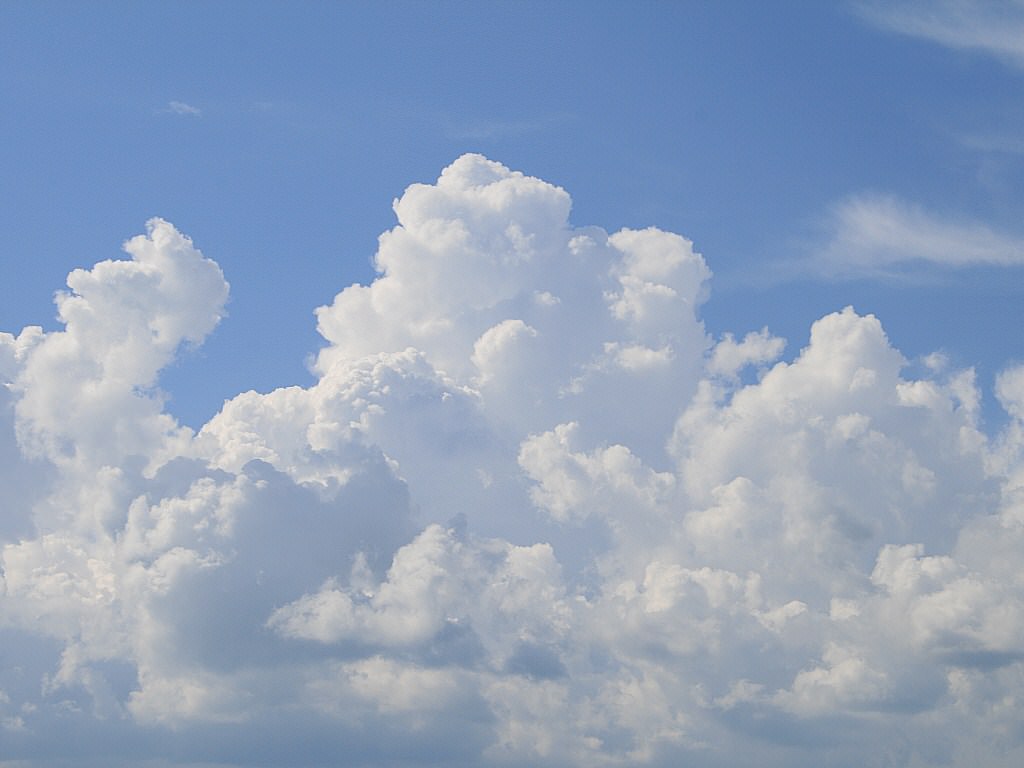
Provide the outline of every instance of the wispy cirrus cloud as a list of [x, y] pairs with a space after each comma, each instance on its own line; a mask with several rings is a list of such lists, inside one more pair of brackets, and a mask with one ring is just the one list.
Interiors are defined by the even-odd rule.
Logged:
[[1024, 265], [1024, 237], [996, 230], [981, 222], [965, 220], [957, 221], [891, 195], [860, 195], [845, 199], [833, 207], [828, 219], [828, 239], [814, 261], [814, 270], [832, 277], [903, 274], [908, 268], [928, 265], [949, 268], [963, 268], [977, 266], [1015, 267]]
[[858, 2], [855, 7], [862, 17], [874, 24], [905, 35], [927, 39], [953, 48], [980, 51], [997, 57], [1018, 67], [1024, 67], [1024, 2], [1013, 0], [1006, 2], [980, 2], [976, 0], [944, 0], [925, 2], [918, 0], [905, 0], [901, 2]]

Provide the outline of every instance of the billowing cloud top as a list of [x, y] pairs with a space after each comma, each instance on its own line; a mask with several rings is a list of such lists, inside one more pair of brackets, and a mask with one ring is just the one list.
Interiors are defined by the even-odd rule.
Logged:
[[157, 219], [124, 246], [131, 258], [73, 272], [57, 303], [64, 330], [0, 335], [0, 480], [3, 488], [0, 713], [5, 758], [57, 765], [73, 751], [82, 761], [302, 765], [626, 765], [1019, 764], [1023, 754], [1017, 702], [1024, 693], [1024, 426], [1024, 368], [1007, 368], [996, 383], [1009, 423], [997, 436], [981, 431], [973, 372], [947, 370], [935, 359], [927, 377], [908, 378], [878, 319], [845, 308], [814, 322], [806, 347], [780, 363], [784, 342], [766, 331], [712, 340], [698, 317], [711, 272], [686, 238], [655, 229], [606, 231], [569, 225], [569, 194], [477, 155], [462, 156], [433, 184], [413, 184], [394, 205], [399, 224], [381, 237], [373, 283], [344, 288], [316, 317], [326, 343], [315, 361], [316, 384], [235, 396], [196, 435], [163, 411], [157, 376], [183, 343], [199, 344], [220, 319], [228, 288], [219, 269], [168, 223]]

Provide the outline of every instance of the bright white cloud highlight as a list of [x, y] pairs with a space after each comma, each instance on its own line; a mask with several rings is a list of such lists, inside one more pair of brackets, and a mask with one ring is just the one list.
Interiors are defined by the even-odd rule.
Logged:
[[[380, 238], [375, 281], [345, 288], [316, 315], [326, 344], [316, 359], [314, 385], [238, 394], [195, 435], [164, 411], [157, 378], [183, 344], [200, 344], [222, 316], [228, 288], [220, 269], [169, 223], [157, 219], [124, 246], [130, 258], [74, 271], [57, 300], [62, 329], [0, 334], [0, 478], [3, 482], [0, 721], [11, 758], [57, 765], [54, 735], [74, 728], [89, 760], [246, 764], [256, 751], [283, 764], [591, 765], [805, 765], [870, 763], [890, 754], [901, 764], [1016, 765], [1024, 754], [1015, 703], [1024, 692], [1024, 373], [1011, 365], [997, 378], [995, 393], [1010, 419], [999, 435], [982, 432], [974, 372], [937, 365], [913, 379], [878, 319], [847, 307], [813, 321], [807, 345], [781, 360], [786, 343], [767, 329], [710, 340], [699, 318], [711, 271], [686, 238], [654, 229], [613, 232], [570, 224], [567, 192], [476, 155], [465, 155], [431, 184], [413, 184], [395, 204], [398, 224]], [[912, 256], [946, 264], [1017, 263], [1004, 242], [986, 230], [949, 226], [899, 204], [868, 200], [847, 206], [842, 241], [860, 246], [861, 262], [876, 270]], [[310, 752], [294, 756], [298, 735]], [[131, 745], [111, 758], [108, 744]]]

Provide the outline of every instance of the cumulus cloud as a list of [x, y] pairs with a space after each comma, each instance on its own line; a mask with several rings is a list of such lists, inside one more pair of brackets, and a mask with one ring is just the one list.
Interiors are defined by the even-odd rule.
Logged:
[[945, 0], [926, 2], [919, 0], [881, 3], [872, 1], [858, 3], [856, 7], [863, 17], [873, 23], [905, 35], [922, 38], [953, 48], [979, 51], [1000, 58], [1017, 67], [1024, 66], [1024, 4], [1017, 0], [994, 2], [990, 0]]
[[[62, 330], [0, 333], [0, 478], [3, 482], [0, 710], [6, 756], [44, 766], [64, 759], [61, 734], [72, 733], [82, 760], [297, 764], [582, 765], [810, 765], [878, 762], [1013, 765], [1024, 753], [1014, 702], [1024, 693], [1024, 461], [1024, 372], [1010, 365], [995, 382], [1009, 424], [997, 435], [982, 431], [974, 372], [938, 366], [914, 379], [877, 318], [845, 307], [814, 321], [804, 346], [782, 360], [786, 342], [766, 330], [711, 339], [699, 318], [712, 273], [688, 239], [653, 228], [615, 232], [571, 225], [569, 193], [477, 155], [465, 155], [429, 184], [414, 184], [395, 202], [396, 226], [381, 236], [373, 282], [346, 287], [316, 315], [325, 344], [314, 361], [315, 384], [239, 394], [195, 434], [164, 411], [158, 376], [183, 344], [200, 344], [222, 316], [228, 288], [220, 269], [169, 223], [155, 219], [125, 246], [129, 258], [75, 271], [57, 300]], [[971, 231], [938, 230], [962, 245]]]
[[1018, 267], [1024, 265], [1024, 238], [995, 230], [982, 223], [952, 220], [892, 196], [869, 195], [849, 198], [834, 206], [829, 219], [829, 239], [807, 266], [813, 271], [831, 277], [898, 275], [919, 266], [962, 268], [976, 266]]

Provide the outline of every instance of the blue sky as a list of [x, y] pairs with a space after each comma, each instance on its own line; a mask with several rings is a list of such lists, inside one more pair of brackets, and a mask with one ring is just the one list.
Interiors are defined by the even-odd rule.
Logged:
[[799, 349], [811, 319], [848, 304], [880, 315], [894, 340], [910, 357], [943, 348], [961, 365], [976, 365], [988, 384], [1001, 363], [1022, 353], [1007, 330], [1020, 324], [1019, 269], [911, 270], [906, 279], [823, 280], [800, 269], [778, 282], [778, 262], [815, 256], [828, 240], [829, 210], [852, 195], [893, 195], [944, 220], [981, 223], [1012, 238], [1022, 236], [1021, 65], [976, 50], [958, 50], [880, 27], [857, 5], [838, 3], [301, 3], [222, 3], [204, 5], [7, 3], [2, 12], [2, 134], [4, 265], [0, 326], [54, 325], [51, 295], [70, 269], [116, 255], [118, 244], [154, 214], [174, 222], [222, 265], [233, 288], [228, 318], [202, 351], [185, 357], [164, 379], [175, 413], [196, 427], [238, 390], [307, 382], [304, 358], [319, 346], [308, 313], [349, 282], [369, 280], [376, 236], [394, 224], [390, 201], [413, 181], [427, 181], [458, 155], [472, 150], [565, 187], [573, 196], [575, 225], [659, 226], [691, 238], [716, 274], [705, 318], [712, 333], [769, 327]]
[[0, 3], [0, 768], [332, 766], [1019, 766], [1024, 759], [1019, 709], [1024, 683], [1024, 146], [1024, 3], [959, 0], [796, 2], [362, 2]]

